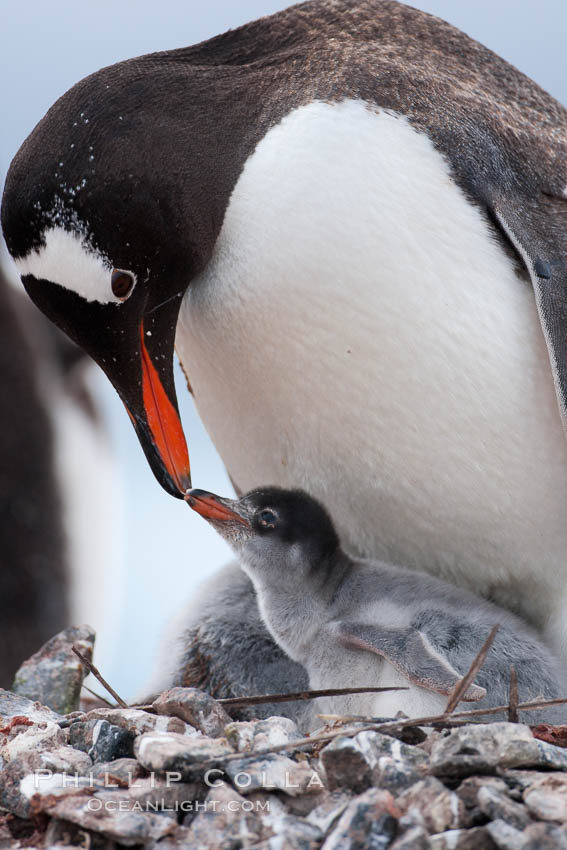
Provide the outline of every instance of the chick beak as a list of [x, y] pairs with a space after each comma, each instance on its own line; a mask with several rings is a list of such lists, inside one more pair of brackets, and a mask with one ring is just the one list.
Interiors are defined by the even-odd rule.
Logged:
[[223, 522], [232, 523], [237, 522], [249, 527], [251, 522], [234, 508], [238, 505], [238, 501], [223, 498], [209, 492], [198, 489], [192, 489], [186, 493], [184, 497], [191, 508], [206, 519], [216, 522]]

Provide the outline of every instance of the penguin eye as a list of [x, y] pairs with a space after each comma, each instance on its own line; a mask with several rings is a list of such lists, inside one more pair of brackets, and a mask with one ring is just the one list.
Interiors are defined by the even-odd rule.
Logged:
[[111, 276], [111, 286], [113, 294], [119, 299], [124, 300], [130, 295], [135, 283], [135, 277], [132, 272], [118, 269], [113, 269]]
[[259, 525], [265, 528], [274, 528], [277, 523], [277, 516], [273, 511], [266, 509], [263, 510], [258, 513], [258, 519]]

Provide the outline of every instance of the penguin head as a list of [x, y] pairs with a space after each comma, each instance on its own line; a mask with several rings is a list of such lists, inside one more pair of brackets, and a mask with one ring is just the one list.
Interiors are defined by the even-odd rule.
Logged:
[[185, 497], [191, 507], [209, 521], [231, 545], [245, 566], [256, 575], [276, 574], [281, 568], [305, 576], [329, 563], [340, 544], [332, 520], [323, 506], [304, 491], [268, 487], [254, 490], [237, 500], [226, 499], [201, 490], [192, 490]]
[[24, 286], [34, 303], [100, 365], [121, 397], [156, 477], [168, 492], [181, 497], [190, 485], [188, 452], [179, 417], [173, 375], [174, 340], [180, 303], [188, 286], [209, 260], [222, 216], [217, 214], [212, 170], [197, 159], [197, 140], [190, 119], [196, 109], [189, 92], [192, 82], [174, 68], [178, 66], [148, 56], [109, 67], [81, 81], [56, 102], [21, 147], [9, 169], [2, 202], [2, 226], [7, 245], [17, 265]]

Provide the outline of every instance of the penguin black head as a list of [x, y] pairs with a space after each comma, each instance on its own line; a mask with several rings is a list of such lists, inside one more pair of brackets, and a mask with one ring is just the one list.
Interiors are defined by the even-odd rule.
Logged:
[[31, 300], [57, 325], [98, 362], [122, 398], [155, 476], [169, 493], [180, 497], [191, 486], [187, 448], [179, 417], [173, 377], [174, 339], [181, 300], [190, 282], [208, 263], [230, 193], [230, 167], [217, 168], [218, 147], [213, 141], [219, 110], [203, 111], [211, 81], [172, 53], [141, 57], [106, 68], [80, 82], [56, 102], [21, 147], [9, 169], [2, 202], [2, 229]]
[[300, 566], [308, 571], [331, 558], [339, 547], [339, 540], [330, 516], [322, 505], [304, 491], [270, 487], [256, 489], [236, 500], [225, 499], [201, 490], [192, 490], [185, 497], [190, 506], [204, 517], [232, 546], [244, 561], [261, 569], [283, 564]]

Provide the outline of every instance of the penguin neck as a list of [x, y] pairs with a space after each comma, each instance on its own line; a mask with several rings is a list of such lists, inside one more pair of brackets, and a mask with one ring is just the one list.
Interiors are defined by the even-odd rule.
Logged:
[[314, 635], [325, 622], [333, 618], [334, 602], [351, 570], [351, 561], [340, 549], [317, 563], [310, 563], [309, 571], [298, 578], [297, 570], [285, 563], [278, 564], [276, 569], [259, 570], [243, 564], [243, 568], [252, 580], [256, 592], [260, 613], [266, 626], [276, 641], [294, 661], [305, 664], [309, 657]]

